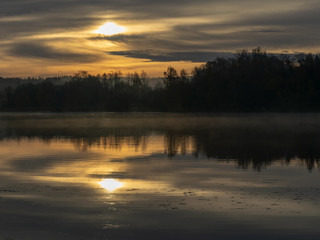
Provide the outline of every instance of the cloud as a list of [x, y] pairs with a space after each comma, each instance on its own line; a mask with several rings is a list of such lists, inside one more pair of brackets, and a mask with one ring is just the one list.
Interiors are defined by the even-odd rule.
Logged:
[[175, 21], [167, 24], [175, 25], [176, 20], [184, 21], [189, 17], [194, 17], [194, 22], [203, 22], [227, 25], [237, 26], [245, 24], [250, 25], [255, 25], [260, 24], [266, 25], [270, 24], [283, 25], [317, 25], [319, 21], [319, 2], [316, 0], [306, 0], [302, 2], [295, 0], [284, 0], [280, 2], [273, 0], [268, 1], [246, 0], [242, 1], [228, 0], [223, 1], [219, 0], [202, 0], [196, 1], [186, 0], [166, 1], [144, 0], [129, 1], [123, 0], [93, 0], [89, 2], [84, 0], [73, 0], [69, 1], [59, 0], [48, 0], [38, 1], [24, 0], [16, 1], [2, 0], [0, 4], [0, 16], [6, 17], [11, 16], [33, 16], [32, 24], [21, 24], [27, 28], [26, 31], [30, 28], [41, 30], [46, 30], [45, 27], [64, 28], [66, 29], [86, 26], [97, 23], [104, 19], [118, 19], [124, 21], [139, 21], [144, 22], [147, 20], [165, 20], [172, 19]]
[[41, 58], [49, 60], [61, 61], [67, 62], [90, 63], [98, 61], [100, 57], [89, 53], [79, 53], [71, 52], [54, 48], [47, 45], [43, 45], [36, 43], [31, 42], [29, 43], [19, 43], [15, 44], [10, 48], [8, 50], [8, 54], [14, 56], [18, 57], [31, 58]]
[[232, 57], [233, 55], [232, 53], [226, 52], [170, 52], [166, 53], [162, 52], [155, 53], [157, 52], [139, 51], [115, 51], [111, 52], [106, 52], [111, 55], [115, 55], [124, 56], [132, 58], [149, 59], [150, 61], [161, 62], [181, 61], [202, 62], [206, 62], [212, 60], [213, 60], [218, 57]]
[[[221, 53], [228, 53], [243, 49], [251, 49], [258, 46], [269, 49], [281, 49], [281, 50], [298, 48], [304, 45], [310, 47], [315, 47], [319, 46], [320, 34], [317, 33], [301, 35], [299, 31], [293, 31], [275, 26], [276, 27], [263, 28], [255, 26], [226, 32], [218, 29], [210, 32], [207, 25], [197, 24], [187, 26], [181, 25], [173, 27], [172, 32], [161, 32], [154, 34], [121, 34], [110, 36], [97, 36], [89, 39], [93, 41], [110, 41], [128, 50], [124, 51], [106, 51], [113, 55], [120, 55], [129, 57], [142, 58], [157, 61], [177, 61], [176, 57], [181, 57], [180, 61], [193, 61], [197, 62], [205, 59], [206, 61], [218, 53], [218, 56], [227, 56]], [[213, 25], [212, 29], [216, 29]]]
[[[41, 0], [1, 0], [0, 5], [0, 52], [5, 60], [1, 62], [16, 61], [10, 56], [27, 59], [38, 58], [50, 61], [45, 65], [49, 67], [54, 59], [61, 60], [71, 65], [75, 63], [93, 63], [101, 58], [107, 66], [110, 59], [114, 60], [116, 55], [159, 62], [180, 60], [196, 62], [209, 59], [217, 53], [234, 52], [241, 49], [251, 49], [259, 46], [265, 49], [273, 51], [303, 52], [307, 51], [318, 52], [320, 48], [320, 34], [319, 30], [320, 14], [320, 2], [316, 0], [267, 0], [197, 0], [165, 0], [161, 1], [151, 0], [137, 0], [133, 1], [125, 0]], [[127, 28], [129, 33], [110, 36], [92, 35], [92, 32], [108, 21], [112, 21]], [[140, 64], [130, 62], [138, 68], [145, 67]], [[41, 44], [37, 45], [40, 38]], [[113, 56], [107, 56], [106, 52]]]

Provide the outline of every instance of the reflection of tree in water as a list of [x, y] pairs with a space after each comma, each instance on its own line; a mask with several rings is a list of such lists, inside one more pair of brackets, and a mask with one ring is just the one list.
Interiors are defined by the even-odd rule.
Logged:
[[301, 159], [307, 167], [309, 171], [311, 171], [315, 168], [318, 168], [319, 172], [320, 170], [320, 163], [319, 159], [316, 159], [313, 158], [309, 159]]
[[165, 146], [167, 155], [172, 157], [178, 154], [186, 154], [188, 148], [188, 153], [192, 153], [196, 156], [203, 154], [210, 159], [216, 159], [226, 161], [232, 160], [236, 161], [239, 167], [245, 169], [251, 167], [259, 171], [274, 163], [285, 164], [289, 164], [292, 160], [297, 159], [303, 163], [310, 170], [318, 167], [320, 171], [320, 135], [307, 136], [303, 134], [295, 134], [283, 132], [271, 132], [264, 130], [257, 130], [251, 131], [247, 129], [234, 129], [224, 130], [214, 129], [215, 130], [193, 131], [192, 130], [184, 134], [177, 132], [168, 132], [165, 136]]
[[173, 157], [177, 154], [181, 154], [183, 155], [187, 154], [194, 153], [194, 147], [195, 143], [194, 142], [194, 138], [191, 136], [180, 134], [182, 135], [176, 135], [171, 133], [164, 135], [164, 144], [165, 152], [169, 157]]
[[177, 124], [173, 126], [173, 121], [168, 125], [160, 125], [165, 119], [153, 125], [146, 125], [144, 124], [122, 127], [117, 126], [103, 127], [96, 125], [88, 127], [46, 127], [13, 125], [11, 121], [4, 121], [1, 125], [1, 129], [0, 140], [28, 138], [29, 140], [38, 139], [49, 144], [53, 141], [69, 141], [73, 143], [76, 148], [81, 151], [86, 151], [92, 148], [99, 148], [107, 150], [117, 150], [122, 151], [124, 147], [144, 151], [148, 148], [149, 137], [154, 135], [163, 136], [163, 141], [156, 144], [164, 144], [164, 151], [171, 159], [176, 155], [181, 155], [190, 154], [196, 156], [204, 155], [209, 159], [216, 159], [219, 161], [235, 161], [240, 168], [253, 168], [259, 171], [264, 168], [273, 164], [288, 164], [297, 159], [310, 170], [317, 168], [320, 170], [320, 127], [316, 124], [313, 126], [309, 124], [301, 125], [291, 125], [287, 122], [279, 124], [257, 124], [257, 121], [247, 123], [243, 120], [242, 123], [236, 122], [216, 121], [211, 124], [197, 124], [190, 127], [189, 122], [185, 125], [179, 123], [179, 119], [175, 119]]
[[82, 151], [87, 151], [93, 148], [99, 148], [107, 150], [120, 150], [125, 146], [135, 149], [136, 151], [140, 150], [144, 151], [147, 147], [147, 138], [149, 135], [145, 129], [140, 129], [120, 128], [122, 129], [114, 128], [109, 128], [103, 129], [99, 128], [79, 129], [61, 129], [39, 128], [13, 128], [9, 126], [5, 128], [3, 126], [1, 129], [0, 141], [7, 139], [13, 139], [18, 140], [24, 138], [30, 141], [39, 140], [47, 144], [51, 144], [52, 142], [69, 141], [74, 145], [77, 150]]
[[101, 148], [105, 150], [117, 150], [121, 151], [124, 145], [129, 147], [130, 148], [134, 148], [137, 152], [140, 148], [143, 152], [147, 147], [147, 139], [146, 141], [147, 136], [143, 135], [141, 136], [105, 136], [97, 138], [74, 138], [69, 140], [74, 144], [74, 145], [77, 150], [82, 151], [86, 151], [93, 147], [96, 148]]

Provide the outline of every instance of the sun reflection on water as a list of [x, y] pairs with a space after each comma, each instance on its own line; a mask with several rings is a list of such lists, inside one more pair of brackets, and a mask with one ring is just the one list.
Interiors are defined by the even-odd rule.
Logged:
[[122, 187], [124, 184], [119, 181], [118, 181], [114, 179], [105, 179], [100, 182], [99, 181], [100, 186], [107, 190], [111, 192], [117, 189]]

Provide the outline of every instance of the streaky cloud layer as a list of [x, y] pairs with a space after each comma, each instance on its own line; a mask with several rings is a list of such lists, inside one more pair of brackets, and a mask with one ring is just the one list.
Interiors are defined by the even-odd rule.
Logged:
[[[64, 73], [72, 73], [80, 69], [88, 70], [95, 73], [110, 70], [128, 70], [145, 69], [156, 73], [161, 73], [167, 62], [175, 61], [177, 62], [186, 61], [184, 67], [189, 68], [195, 65], [191, 62], [204, 62], [218, 56], [225, 56], [240, 49], [250, 49], [260, 46], [265, 49], [276, 53], [287, 52], [319, 52], [320, 46], [319, 24], [320, 20], [320, 2], [316, 0], [288, 0], [278, 1], [246, 0], [242, 1], [228, 0], [201, 0], [197, 1], [185, 0], [168, 1], [140, 0], [131, 1], [119, 0], [94, 0], [89, 2], [84, 0], [65, 1], [61, 0], [46, 0], [40, 1], [25, 0], [15, 1], [3, 0], [0, 4], [0, 52], [2, 56], [0, 62], [1, 70], [0, 75], [9, 76], [15, 73], [21, 76], [44, 74], [54, 74], [59, 68]], [[103, 35], [94, 32], [100, 27], [110, 22], [125, 28], [127, 32], [118, 31]], [[21, 66], [20, 70], [15, 69], [17, 65]], [[41, 64], [39, 73], [39, 61]]]

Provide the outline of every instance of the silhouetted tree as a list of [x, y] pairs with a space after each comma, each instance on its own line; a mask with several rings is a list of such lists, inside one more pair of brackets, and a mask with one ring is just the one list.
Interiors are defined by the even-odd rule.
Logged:
[[[53, 84], [53, 79], [31, 78], [27, 80], [15, 79], [15, 83], [19, 82], [19, 85], [14, 84], [1, 91], [0, 100], [1, 110], [12, 111], [164, 111], [187, 112], [250, 112], [273, 111], [320, 111], [320, 55], [302, 54], [296, 56], [288, 55], [272, 55], [268, 54], [260, 48], [255, 48], [250, 52], [246, 50], [238, 51], [233, 58], [219, 58], [215, 60], [194, 68], [190, 77], [184, 69], [179, 72], [170, 65], [164, 73], [163, 84], [152, 88], [147, 83], [147, 77], [145, 72], [129, 74], [126, 82], [121, 72], [115, 72], [93, 75], [85, 71], [78, 72], [70, 80], [60, 85]], [[0, 78], [0, 82], [5, 80]]]

